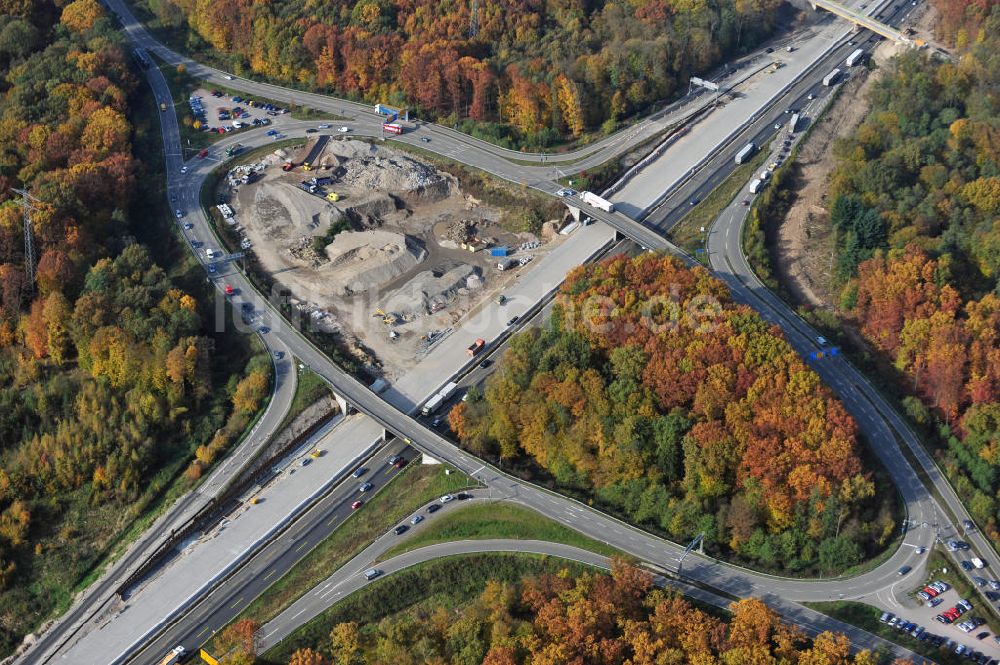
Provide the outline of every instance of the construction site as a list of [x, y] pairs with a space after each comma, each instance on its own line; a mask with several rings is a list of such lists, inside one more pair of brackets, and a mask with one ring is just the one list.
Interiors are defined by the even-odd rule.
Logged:
[[509, 232], [500, 227], [505, 215], [518, 213], [484, 204], [462, 190], [456, 177], [392, 147], [346, 137], [317, 136], [300, 146], [278, 149], [259, 159], [232, 167], [219, 184], [220, 216], [240, 238], [243, 251], [251, 251], [314, 329], [339, 333], [371, 368], [391, 380], [420, 360], [436, 342], [482, 304], [497, 300], [533, 259], [550, 251], [564, 236], [557, 232], [562, 219], [545, 222], [541, 235]]

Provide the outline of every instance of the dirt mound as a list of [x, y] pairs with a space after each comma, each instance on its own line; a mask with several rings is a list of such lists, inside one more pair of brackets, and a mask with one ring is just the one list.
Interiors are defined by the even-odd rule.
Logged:
[[480, 277], [478, 268], [464, 263], [443, 273], [427, 270], [416, 274], [386, 302], [385, 309], [405, 314], [420, 314], [430, 312], [436, 302], [440, 306], [449, 304], [456, 298], [467, 294], [471, 291], [482, 287], [483, 281]]
[[336, 170], [339, 183], [357, 191], [370, 191], [393, 192], [405, 200], [412, 197], [424, 200], [439, 200], [458, 192], [458, 184], [453, 176], [439, 171], [431, 165], [420, 162], [400, 153], [387, 154], [376, 146], [362, 141], [331, 141], [326, 151], [337, 156], [341, 165]]
[[364, 232], [341, 232], [325, 249], [330, 262], [324, 271], [330, 279], [334, 292], [344, 296], [367, 292], [388, 282], [414, 267], [426, 257], [426, 251], [406, 235], [379, 230]]

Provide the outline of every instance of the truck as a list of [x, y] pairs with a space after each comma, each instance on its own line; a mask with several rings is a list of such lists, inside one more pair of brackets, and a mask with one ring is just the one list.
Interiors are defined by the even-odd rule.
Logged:
[[864, 55], [864, 50], [859, 48], [854, 51], [849, 55], [845, 61], [845, 65], [848, 67], [852, 67], [859, 62], [860, 62]]
[[980, 558], [976, 557], [972, 557], [970, 560], [974, 567], [978, 569], [984, 568], [985, 564]]
[[174, 665], [179, 662], [185, 653], [186, 649], [182, 646], [177, 646], [159, 661], [158, 665]]
[[458, 384], [454, 382], [449, 382], [440, 390], [438, 394], [442, 397], [443, 400], [447, 400], [454, 394], [458, 387]]
[[759, 179], [754, 179], [749, 186], [749, 193], [755, 194], [760, 191], [763, 184], [763, 181]]
[[397, 135], [404, 133], [404, 129], [403, 126], [397, 123], [387, 123], [383, 125], [383, 130], [385, 133]]
[[398, 116], [400, 112], [399, 110], [382, 104], [375, 104], [375, 112], [380, 115], [393, 116], [393, 115]]
[[735, 164], [742, 164], [751, 156], [755, 153], [756, 149], [755, 143], [751, 142], [745, 146], [735, 155]]
[[800, 115], [797, 113], [793, 113], [790, 120], [788, 128], [790, 133], [796, 133], [798, 123], [800, 119]]
[[822, 81], [823, 85], [828, 87], [833, 85], [839, 78], [840, 74], [840, 68], [835, 68], [829, 73], [824, 77]]
[[582, 200], [589, 205], [609, 213], [614, 212], [615, 207], [613, 203], [602, 198], [591, 192], [584, 191], [581, 195]]
[[498, 271], [504, 271], [512, 267], [516, 262], [512, 259], [504, 258], [497, 263], [497, 267]]
[[441, 405], [444, 399], [440, 393], [439, 393], [432, 396], [422, 407], [421, 412], [424, 416], [432, 415]]
[[467, 352], [470, 357], [473, 357], [477, 355], [482, 351], [485, 346], [485, 340], [481, 338], [477, 338], [475, 342], [468, 347], [467, 348]]

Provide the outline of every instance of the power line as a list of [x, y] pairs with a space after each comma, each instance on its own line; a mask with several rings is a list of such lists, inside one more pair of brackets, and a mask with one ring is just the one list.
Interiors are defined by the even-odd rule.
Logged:
[[33, 233], [33, 225], [31, 212], [38, 209], [31, 203], [38, 200], [27, 191], [23, 189], [11, 188], [11, 190], [21, 196], [21, 204], [23, 216], [25, 273], [27, 287], [29, 291], [33, 290], [35, 282], [35, 255]]

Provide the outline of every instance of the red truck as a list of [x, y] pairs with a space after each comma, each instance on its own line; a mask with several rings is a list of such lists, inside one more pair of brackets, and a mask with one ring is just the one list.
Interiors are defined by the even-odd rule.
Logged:
[[472, 357], [476, 356], [479, 352], [481, 352], [485, 346], [485, 340], [479, 337], [474, 343], [467, 348], [468, 355]]

